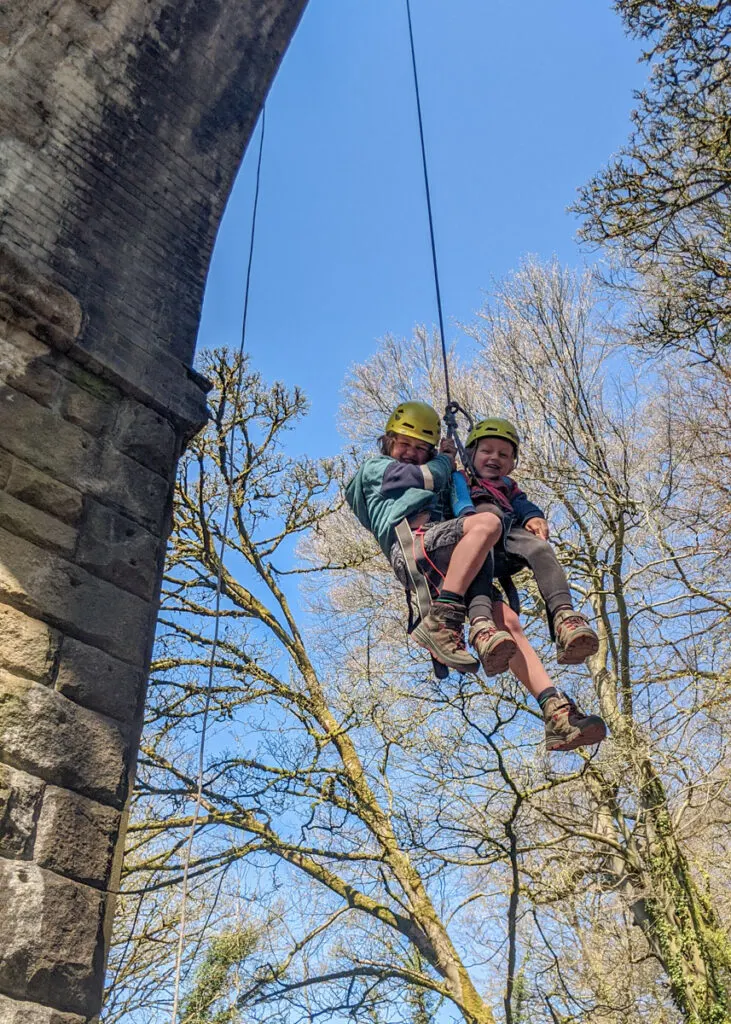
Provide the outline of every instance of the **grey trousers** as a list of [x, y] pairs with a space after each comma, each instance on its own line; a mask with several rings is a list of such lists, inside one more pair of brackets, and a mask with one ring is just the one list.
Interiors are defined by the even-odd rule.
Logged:
[[503, 521], [503, 537], [495, 548], [496, 560], [496, 573], [500, 575], [501, 548], [509, 555], [517, 556], [525, 562], [532, 572], [551, 621], [557, 610], [562, 607], [573, 607], [567, 578], [550, 543], [541, 539], [521, 526], [509, 525], [506, 534], [505, 529], [507, 516], [497, 504], [480, 502], [476, 509], [480, 512], [491, 511]]

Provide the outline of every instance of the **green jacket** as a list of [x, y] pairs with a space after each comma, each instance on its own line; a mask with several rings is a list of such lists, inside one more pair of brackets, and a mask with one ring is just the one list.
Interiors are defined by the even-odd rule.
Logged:
[[447, 455], [439, 454], [422, 466], [399, 462], [389, 456], [378, 456], [367, 459], [346, 487], [345, 495], [347, 502], [362, 525], [374, 535], [384, 553], [388, 558], [395, 539], [394, 530], [401, 520], [427, 508], [435, 519], [443, 519], [443, 508], [448, 504], [452, 470], [451, 462]]

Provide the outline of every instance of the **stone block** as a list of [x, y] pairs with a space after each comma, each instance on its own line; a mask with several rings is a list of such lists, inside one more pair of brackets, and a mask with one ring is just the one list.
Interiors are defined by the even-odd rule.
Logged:
[[12, 858], [29, 858], [32, 854], [37, 815], [40, 808], [44, 785], [41, 780], [0, 763], [0, 855]]
[[99, 647], [118, 657], [142, 665], [147, 655], [149, 634], [152, 627], [150, 606], [136, 596], [92, 575], [80, 567], [0, 529], [0, 599], [31, 615], [45, 620], [83, 641]]
[[169, 509], [174, 467], [170, 467], [170, 482], [129, 457], [111, 448], [106, 448], [101, 455], [96, 476], [88, 480], [88, 491], [101, 501], [114, 506], [157, 535], [161, 534]]
[[0, 246], [0, 294], [6, 296], [13, 306], [18, 320], [22, 320], [30, 333], [62, 349], [68, 349], [81, 329], [82, 315], [80, 304], [68, 291], [35, 272], [29, 264], [22, 261], [5, 246]]
[[128, 399], [120, 403], [114, 427], [114, 442], [117, 449], [164, 477], [169, 477], [176, 453], [176, 439], [175, 432], [170, 422], [161, 415], [138, 402]]
[[22, 392], [3, 385], [0, 389], [0, 436], [4, 447], [17, 457], [70, 486], [81, 487], [81, 482], [88, 473], [88, 466], [93, 453], [93, 439], [84, 431], [75, 425], [63, 420], [57, 413], [38, 404]]
[[126, 796], [127, 780], [126, 774], [127, 742], [125, 734], [117, 723], [77, 705], [59, 693], [35, 683], [0, 672], [0, 757], [8, 764], [37, 776], [44, 780], [120, 808]]
[[[62, 381], [53, 364], [53, 354], [51, 349], [29, 333], [12, 325], [6, 320], [2, 330], [0, 364], [1, 375], [8, 385], [19, 390], [41, 404], [47, 406], [53, 405], [60, 390]], [[14, 317], [12, 309], [3, 308], [4, 315], [12, 321]]]
[[63, 640], [55, 689], [76, 703], [126, 724], [131, 723], [135, 717], [144, 684], [144, 674], [141, 670], [108, 655], [96, 648], [84, 644], [67, 636]]
[[[32, 863], [0, 860], [0, 890], [4, 896], [3, 921], [0, 930], [0, 987], [7, 996], [56, 1007], [56, 1013], [92, 1016], [99, 1007], [102, 984], [102, 945], [100, 938], [104, 907], [102, 892], [42, 869]], [[25, 1018], [36, 1024], [39, 1018]]]
[[[6, 488], [7, 492], [25, 503], [47, 512], [66, 523], [74, 525], [80, 520], [84, 499], [79, 491], [60, 482], [21, 460], [16, 458], [11, 460], [12, 465], [6, 480]], [[0, 476], [2, 464], [2, 453], [0, 453]]]
[[40, 360], [47, 359], [51, 350], [48, 345], [39, 340], [27, 331], [17, 327], [12, 321], [12, 315], [1, 326], [3, 340], [15, 349], [13, 362], [16, 374], [21, 365]]
[[88, 500], [75, 561], [80, 565], [97, 575], [120, 587], [130, 591], [145, 600], [150, 600], [154, 593], [158, 576], [158, 539], [134, 521], [92, 500]]
[[0, 1024], [89, 1024], [88, 1018], [55, 1010], [50, 1007], [25, 1001], [16, 1001], [0, 994]]
[[33, 859], [39, 866], [103, 889], [108, 881], [121, 815], [118, 811], [65, 789], [47, 785], [44, 795], [37, 830]]
[[79, 387], [69, 381], [65, 381], [62, 388], [61, 401], [61, 411], [64, 418], [92, 434], [100, 434], [111, 421], [114, 414], [114, 407], [86, 390]]
[[15, 498], [7, 492], [0, 492], [0, 526], [37, 545], [67, 556], [72, 556], [76, 546], [77, 532], [75, 528], [38, 509]]
[[0, 449], [0, 488], [4, 488], [9, 480], [14, 460], [10, 454]]
[[43, 683], [50, 683], [60, 643], [60, 634], [41, 621], [31, 618], [7, 605], [0, 605], [0, 667]]
[[[117, 508], [155, 532], [161, 529], [168, 506], [170, 484], [159, 475], [105, 443], [104, 438], [95, 438], [76, 425], [65, 420], [52, 410], [43, 407], [19, 391], [1, 387], [0, 392], [0, 437], [5, 448], [18, 458], [67, 485]], [[172, 480], [174, 467], [171, 462], [170, 475]]]
[[52, 406], [59, 392], [61, 385], [61, 378], [55, 370], [44, 361], [37, 360], [23, 368], [21, 373], [8, 373], [5, 379], [7, 384], [23, 393], [44, 406]]
[[123, 395], [118, 388], [104, 380], [97, 374], [86, 369], [77, 362], [64, 358], [60, 368], [64, 376], [75, 385], [109, 407], [115, 407]]

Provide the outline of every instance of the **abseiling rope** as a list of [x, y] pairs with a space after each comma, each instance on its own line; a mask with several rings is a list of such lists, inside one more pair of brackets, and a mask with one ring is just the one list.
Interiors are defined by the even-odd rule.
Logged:
[[228, 451], [228, 483], [222, 533], [218, 557], [218, 567], [214, 609], [214, 632], [210, 656], [198, 756], [197, 789], [193, 817], [187, 842], [183, 871], [180, 921], [175, 966], [175, 975], [171, 1024], [177, 1024], [183, 954], [185, 939], [189, 871], [194, 839], [202, 804], [205, 747], [216, 656], [220, 629], [220, 611], [222, 588], [223, 563], [227, 542], [232, 499], [234, 475], [234, 455], [236, 428], [240, 409], [243, 378], [243, 359], [245, 348], [250, 286], [259, 195], [265, 126], [265, 106], [262, 106], [261, 125], [254, 197], [242, 320], [241, 340], [238, 352], [239, 365], [234, 394], [232, 421]]
[[427, 207], [432, 259], [437, 305], [447, 406], [451, 404], [450, 386], [442, 305], [432, 208], [421, 104], [413, 31], [410, 0], [406, 0], [406, 5], [411, 55], [422, 159], [423, 175]]
[[418, 119], [424, 185], [427, 209], [434, 279], [440, 335], [442, 364], [445, 384], [446, 404], [444, 419], [447, 429], [448, 436], [454, 440], [464, 468], [469, 472], [473, 472], [471, 458], [460, 439], [456, 422], [456, 412], [462, 412], [471, 424], [471, 420], [467, 413], [451, 397], [449, 373], [439, 275], [426, 151], [420, 93], [417, 69], [410, 0], [406, 0], [406, 5], [412, 66]]
[[[182, 964], [185, 937], [189, 871], [193, 844], [202, 804], [205, 746], [215, 663], [218, 641], [223, 568], [232, 498], [235, 428], [240, 408], [247, 319], [256, 222], [258, 206], [265, 125], [265, 107], [263, 107], [250, 240], [246, 279], [239, 362], [233, 410], [233, 420], [228, 450], [229, 478], [220, 548], [215, 598], [214, 627], [198, 756], [197, 789], [193, 818], [187, 842], [182, 881], [181, 912], [176, 956], [174, 989], [171, 1024], [177, 1024]], [[406, 0], [406, 4], [412, 65], [421, 150], [424, 185], [427, 208], [443, 367], [447, 405], [451, 405], [451, 395], [432, 207], [412, 21], [410, 0]]]

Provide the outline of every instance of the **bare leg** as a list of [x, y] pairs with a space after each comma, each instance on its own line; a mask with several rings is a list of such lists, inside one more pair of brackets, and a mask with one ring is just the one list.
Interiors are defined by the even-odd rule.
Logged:
[[496, 624], [510, 632], [517, 646], [516, 652], [509, 663], [510, 668], [529, 693], [535, 698], [550, 687], [552, 691], [540, 704], [546, 731], [546, 747], [548, 751], [566, 751], [601, 743], [606, 736], [606, 725], [599, 716], [585, 714], [579, 710], [575, 703], [554, 688], [554, 684], [522, 630], [518, 617], [508, 606], [501, 602], [495, 602], [494, 617]]
[[453, 550], [442, 588], [463, 596], [484, 562], [489, 552], [501, 536], [502, 526], [500, 519], [490, 512], [471, 515], [465, 518], [463, 536]]
[[555, 685], [523, 631], [518, 617], [511, 608], [502, 602], [495, 601], [493, 608], [494, 621], [498, 627], [510, 633], [518, 648], [509, 663], [510, 669], [531, 695], [535, 698], [547, 688]]

